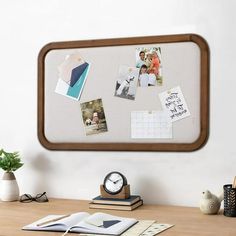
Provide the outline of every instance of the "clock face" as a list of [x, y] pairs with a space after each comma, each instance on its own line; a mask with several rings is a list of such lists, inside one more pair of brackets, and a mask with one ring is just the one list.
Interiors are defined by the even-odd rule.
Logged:
[[104, 187], [105, 191], [111, 194], [116, 194], [120, 192], [122, 190], [123, 186], [127, 184], [127, 180], [126, 179], [121, 173], [117, 172], [111, 172], [105, 177], [104, 182]]

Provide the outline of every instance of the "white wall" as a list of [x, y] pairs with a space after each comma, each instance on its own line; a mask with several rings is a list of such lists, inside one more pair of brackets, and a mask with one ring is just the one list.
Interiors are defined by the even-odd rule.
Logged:
[[[236, 34], [235, 27], [236, 17], [234, 12], [236, 8], [236, 2], [232, 0], [164, 0], [138, 0], [134, 1], [122, 0], [117, 1], [105, 0], [90, 1], [74, 0], [43, 0], [39, 1], [25, 0], [0, 0], [0, 7], [0, 136], [0, 146], [10, 151], [17, 150], [21, 152], [25, 165], [16, 174], [20, 187], [21, 193], [35, 193], [46, 191], [50, 197], [90, 199], [98, 194], [99, 186], [105, 174], [113, 169], [123, 172], [127, 177], [132, 187], [132, 193], [141, 194], [146, 203], [151, 203], [197, 206], [201, 191], [208, 188], [214, 192], [219, 192], [223, 184], [230, 183], [236, 174], [235, 127], [235, 116], [234, 93], [236, 86], [235, 72]], [[199, 33], [208, 41], [211, 51], [211, 104], [210, 137], [206, 146], [199, 151], [190, 153], [134, 152], [70, 152], [48, 151], [39, 144], [37, 136], [37, 55], [42, 46], [51, 41], [59, 41], [104, 38], [140, 36], [183, 33]]]

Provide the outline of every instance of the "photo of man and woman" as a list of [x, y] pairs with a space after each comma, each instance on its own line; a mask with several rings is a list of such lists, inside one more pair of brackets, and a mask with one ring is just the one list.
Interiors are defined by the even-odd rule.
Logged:
[[137, 48], [136, 51], [136, 66], [139, 70], [138, 84], [140, 87], [144, 87], [161, 85], [163, 84], [163, 80], [161, 71], [162, 67], [161, 52], [161, 48], [159, 47], [154, 47], [150, 48]]

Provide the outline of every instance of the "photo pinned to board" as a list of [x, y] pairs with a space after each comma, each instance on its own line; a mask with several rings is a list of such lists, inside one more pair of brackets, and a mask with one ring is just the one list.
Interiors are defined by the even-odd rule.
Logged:
[[115, 96], [118, 97], [126, 99], [133, 100], [135, 99], [136, 92], [138, 79], [139, 73], [139, 69], [134, 67], [130, 67], [125, 65], [120, 65], [118, 73], [117, 82], [116, 80]]
[[159, 94], [159, 96], [161, 103], [162, 106], [164, 111], [168, 112], [169, 116], [170, 117], [172, 122], [185, 118], [191, 115], [181, 89], [180, 86], [178, 86], [173, 88]]
[[90, 135], [99, 134], [108, 131], [106, 119], [104, 110], [103, 105], [102, 99], [95, 99], [97, 100], [93, 100], [86, 102], [80, 104], [81, 108], [83, 124], [84, 124], [85, 132], [87, 136]]
[[136, 60], [136, 66], [139, 70], [139, 76], [138, 83], [139, 87], [161, 86], [163, 84], [162, 67], [161, 48], [159, 47], [139, 47], [141, 48], [136, 48], [136, 56], [135, 54]]
[[78, 52], [76, 52], [66, 56], [64, 60], [58, 67], [58, 72], [59, 78], [56, 87], [55, 92], [75, 100], [79, 100], [81, 96], [87, 77], [90, 68], [90, 64], [84, 60]]

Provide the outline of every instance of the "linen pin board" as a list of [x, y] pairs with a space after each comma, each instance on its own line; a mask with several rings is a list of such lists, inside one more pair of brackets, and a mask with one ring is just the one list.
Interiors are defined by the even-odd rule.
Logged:
[[38, 61], [38, 139], [44, 147], [51, 150], [87, 150], [152, 151], [191, 151], [196, 150], [203, 146], [207, 140], [209, 127], [209, 49], [207, 43], [201, 36], [193, 34], [158, 36], [111, 39], [62, 42], [50, 43], [43, 47], [39, 54]]

